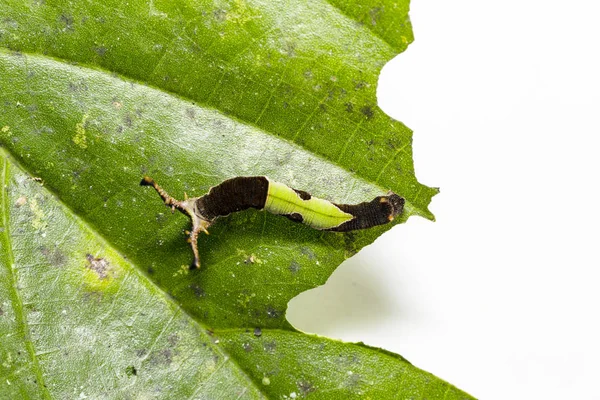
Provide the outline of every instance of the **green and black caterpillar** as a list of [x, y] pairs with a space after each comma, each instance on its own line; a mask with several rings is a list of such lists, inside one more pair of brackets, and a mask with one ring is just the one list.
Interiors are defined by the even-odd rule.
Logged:
[[227, 180], [216, 186], [210, 188], [209, 192], [201, 197], [189, 198], [179, 201], [172, 197], [152, 179], [146, 176], [142, 180], [140, 184], [144, 186], [153, 186], [161, 197], [166, 205], [189, 216], [193, 226], [188, 240], [191, 244], [194, 256], [194, 260], [190, 268], [198, 268], [200, 264], [197, 241], [200, 230], [208, 235], [208, 229], [218, 217], [227, 215], [250, 208], [263, 209], [272, 213], [285, 216], [293, 221], [306, 224], [317, 230], [343, 232], [369, 228], [390, 222], [403, 211], [405, 199], [390, 191], [386, 196], [379, 196], [369, 202], [365, 202], [354, 205], [337, 204], [315, 197], [304, 191], [294, 189], [263, 176], [245, 177], [237, 177]]

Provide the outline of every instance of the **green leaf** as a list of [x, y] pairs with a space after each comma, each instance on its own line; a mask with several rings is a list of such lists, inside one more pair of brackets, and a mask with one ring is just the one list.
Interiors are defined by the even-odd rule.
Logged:
[[343, 260], [371, 242], [390, 226], [346, 234], [320, 232], [264, 212], [248, 211], [220, 219], [199, 242], [202, 269], [188, 272], [191, 254], [182, 231], [190, 225], [184, 215], [171, 215], [153, 191], [137, 186], [142, 175], [149, 174], [175, 196], [199, 195], [226, 178], [242, 175], [265, 175], [333, 201], [362, 202], [391, 189], [408, 199], [406, 215], [432, 217], [426, 207], [435, 190], [419, 184], [414, 176], [408, 128], [384, 115], [376, 106], [375, 89], [379, 68], [412, 40], [406, 5], [378, 2], [366, 7], [348, 3], [304, 2], [284, 5], [278, 2], [101, 2], [8, 2], [0, 3], [0, 106], [0, 143], [4, 146], [0, 275], [0, 395], [28, 398], [70, 398], [84, 395], [96, 398], [279, 398], [288, 397], [349, 398], [362, 395], [373, 398], [439, 397], [468, 398], [463, 392], [409, 364], [399, 356], [357, 344], [346, 344], [297, 332], [285, 319], [286, 303], [298, 293], [322, 284]]

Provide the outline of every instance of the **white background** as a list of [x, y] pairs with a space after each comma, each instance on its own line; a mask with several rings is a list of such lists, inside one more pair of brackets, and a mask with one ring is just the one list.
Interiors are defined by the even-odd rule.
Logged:
[[361, 341], [400, 353], [414, 364], [483, 399], [600, 399], [600, 111], [600, 5], [595, 1], [547, 1], [413, 0], [410, 10], [416, 41], [383, 69], [378, 90], [380, 107], [414, 130], [414, 157], [418, 179], [425, 184], [442, 188], [430, 206], [438, 221], [434, 223], [416, 217], [392, 230], [339, 267], [325, 286], [302, 294], [291, 302], [287, 317], [298, 329], [348, 341]]

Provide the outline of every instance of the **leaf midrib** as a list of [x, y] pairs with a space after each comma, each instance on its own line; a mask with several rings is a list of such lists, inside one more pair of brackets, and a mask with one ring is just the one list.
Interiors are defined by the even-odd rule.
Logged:
[[4, 229], [3, 234], [6, 250], [5, 254], [6, 262], [6, 266], [9, 271], [10, 289], [12, 292], [12, 306], [19, 331], [22, 335], [27, 351], [31, 358], [32, 366], [36, 376], [36, 381], [45, 399], [52, 399], [50, 394], [44, 383], [44, 378], [33, 344], [30, 338], [30, 333], [25, 318], [23, 310], [23, 304], [17, 287], [16, 272], [14, 266], [14, 257], [12, 249], [12, 242], [10, 234], [9, 220], [10, 206], [8, 203], [9, 167], [9, 163], [6, 152], [3, 148], [0, 152], [3, 157], [2, 175], [1, 202], [0, 206], [2, 211], [2, 216]]

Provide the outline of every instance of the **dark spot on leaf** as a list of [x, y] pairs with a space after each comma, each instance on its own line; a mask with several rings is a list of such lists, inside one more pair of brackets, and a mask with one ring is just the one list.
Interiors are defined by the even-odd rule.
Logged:
[[16, 201], [14, 205], [15, 205], [16, 208], [19, 208], [27, 203], [27, 198], [24, 196], [20, 196]]
[[344, 245], [348, 256], [350, 256], [356, 254], [358, 250], [356, 247], [356, 236], [354, 232], [345, 232], [344, 235]]
[[243, 343], [242, 345], [243, 349], [247, 352], [251, 352], [253, 349], [251, 345], [252, 344], [247, 343]]
[[137, 357], [141, 358], [145, 356], [147, 353], [147, 349], [137, 349], [135, 353]]
[[171, 350], [169, 349], [165, 349], [158, 352], [152, 354], [149, 358], [149, 363], [156, 365], [159, 364], [168, 365], [172, 363], [172, 357], [173, 355]]
[[179, 336], [175, 333], [169, 335], [168, 340], [169, 344], [173, 347], [175, 347], [179, 341], [180, 340]]
[[355, 81], [355, 90], [360, 90], [368, 86], [368, 83], [364, 81]]
[[269, 318], [278, 318], [282, 315], [281, 311], [277, 310], [270, 306], [268, 306], [267, 309], [267, 314]]
[[73, 30], [73, 26], [74, 20], [73, 16], [65, 14], [62, 14], [60, 17], [60, 22], [62, 22], [67, 30]]
[[196, 113], [195, 109], [191, 108], [186, 108], [185, 113], [187, 117], [193, 120], [196, 118]]
[[396, 150], [397, 146], [395, 142], [391, 139], [387, 139], [386, 141], [386, 145], [392, 150]]
[[350, 102], [346, 102], [348, 103], [345, 103], [345, 108], [346, 112], [351, 113], [353, 112], [354, 108], [354, 104]]
[[290, 57], [295, 57], [296, 55], [296, 51], [295, 53], [296, 48], [296, 44], [292, 42], [287, 42], [285, 45], [285, 47], [284, 52]]
[[246, 264], [254, 264], [256, 262], [256, 258], [253, 254], [249, 256], [244, 260], [245, 265]]
[[2, 22], [8, 27], [15, 29], [17, 29], [19, 26], [18, 22], [12, 18], [8, 17], [4, 18], [3, 18]]
[[193, 292], [195, 297], [198, 298], [204, 297], [206, 294], [204, 290], [198, 285], [197, 284], [193, 284], [189, 286], [191, 288]]
[[127, 113], [123, 118], [123, 123], [124, 121], [125, 126], [130, 127], [133, 125], [133, 120], [131, 114]]
[[55, 246], [54, 249], [50, 249], [44, 245], [40, 250], [41, 254], [45, 257], [48, 262], [54, 266], [61, 267], [65, 265], [67, 261], [66, 255]]
[[300, 250], [301, 254], [307, 257], [311, 260], [317, 259], [316, 258], [316, 256], [312, 249], [308, 247], [301, 247]]
[[291, 272], [294, 274], [298, 272], [301, 268], [301, 266], [297, 261], [293, 260], [290, 264], [288, 268], [290, 272]]
[[166, 214], [161, 212], [161, 213], [156, 214], [155, 219], [156, 221], [160, 226], [164, 226], [168, 221]]
[[263, 348], [265, 352], [273, 354], [275, 351], [277, 346], [275, 341], [271, 341], [269, 342], [265, 342], [263, 346]]
[[102, 46], [98, 47], [95, 47], [94, 50], [100, 57], [102, 57], [106, 54], [107, 48]]
[[101, 303], [104, 296], [104, 292], [94, 291], [91, 291], [87, 292], [83, 292], [83, 297], [84, 301], [94, 301], [97, 303]]
[[107, 279], [107, 273], [109, 265], [108, 261], [103, 258], [96, 258], [90, 254], [86, 254], [86, 258], [88, 262], [87, 268], [91, 269], [97, 274], [100, 279]]
[[374, 115], [374, 111], [372, 107], [370, 106], [362, 106], [360, 110], [362, 114], [366, 116], [368, 120], [369, 119], [372, 119]]
[[131, 365], [126, 368], [125, 372], [128, 377], [135, 376], [137, 375], [137, 369], [133, 366]]
[[348, 386], [355, 388], [358, 386], [360, 386], [363, 380], [361, 374], [353, 373], [349, 375], [348, 376]]
[[383, 11], [383, 7], [375, 7], [371, 9], [369, 13], [371, 18], [371, 24], [376, 26], [381, 16]]
[[222, 22], [226, 20], [227, 13], [226, 10], [222, 9], [218, 9], [213, 11], [213, 15], [214, 19], [220, 22]]
[[83, 80], [78, 81], [80, 82], [69, 82], [68, 87], [69, 90], [73, 92], [84, 92], [88, 90], [88, 88], [87, 83]]
[[172, 351], [169, 349], [165, 349], [159, 353], [166, 363], [170, 364], [172, 361]]
[[4, 310], [3, 312], [2, 308], [0, 308], [0, 316], [4, 315]]
[[262, 331], [260, 327], [259, 329], [258, 327], [254, 329], [254, 336], [259, 337], [262, 335]]
[[297, 384], [300, 391], [305, 395], [309, 393], [313, 392], [317, 389], [313, 386], [313, 384], [307, 381], [299, 381]]

